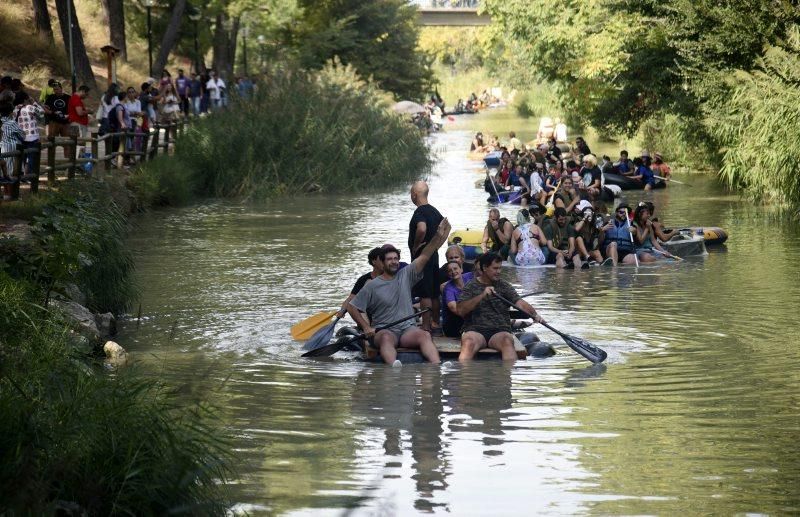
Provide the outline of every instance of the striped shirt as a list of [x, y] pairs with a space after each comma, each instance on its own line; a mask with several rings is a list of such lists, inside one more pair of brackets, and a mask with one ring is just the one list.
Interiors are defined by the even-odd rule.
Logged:
[[3, 150], [6, 151], [16, 150], [17, 144], [23, 141], [25, 134], [15, 120], [11, 117], [4, 117], [1, 119], [2, 123], [0, 127], [0, 131], [2, 131], [2, 138], [0, 138], [0, 144], [2, 144]]

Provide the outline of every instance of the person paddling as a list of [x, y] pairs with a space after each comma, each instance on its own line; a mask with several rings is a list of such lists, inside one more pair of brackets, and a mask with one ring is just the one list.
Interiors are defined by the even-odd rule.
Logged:
[[457, 302], [457, 312], [465, 319], [461, 341], [461, 350], [458, 361], [470, 361], [480, 349], [488, 347], [499, 351], [503, 360], [517, 360], [512, 331], [512, 323], [507, 304], [494, 295], [495, 291], [513, 303], [524, 312], [530, 314], [538, 324], [544, 322], [533, 307], [520, 297], [514, 288], [507, 282], [499, 278], [502, 264], [501, 256], [493, 252], [482, 254], [478, 260], [479, 276], [466, 284]]
[[[409, 320], [386, 329], [376, 332], [375, 327], [379, 327], [413, 314], [411, 289], [421, 278], [432, 255], [446, 240], [452, 227], [445, 217], [438, 226], [434, 235], [408, 267], [399, 269], [399, 249], [385, 245], [381, 250], [384, 269], [382, 274], [365, 285], [348, 306], [348, 313], [364, 331], [368, 339], [374, 338], [374, 345], [379, 349], [382, 359], [388, 364], [396, 364], [398, 346], [420, 350], [423, 356], [432, 363], [439, 363], [440, 358], [429, 332], [416, 327], [413, 321]], [[369, 323], [361, 312], [370, 314], [373, 320]]]

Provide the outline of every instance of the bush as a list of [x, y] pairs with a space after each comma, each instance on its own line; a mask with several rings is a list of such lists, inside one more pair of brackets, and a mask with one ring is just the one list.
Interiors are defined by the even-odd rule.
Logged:
[[202, 406], [187, 410], [178, 409], [165, 389], [153, 381], [145, 381], [134, 368], [108, 376], [79, 352], [75, 342], [58, 318], [35, 303], [36, 288], [25, 280], [15, 279], [0, 271], [0, 324], [4, 330], [0, 348], [0, 514], [53, 514], [60, 510], [76, 514], [154, 514], [177, 513], [223, 514], [228, 504], [222, 486], [229, 474], [225, 465], [230, 445], [219, 439], [213, 412]]
[[275, 74], [262, 84], [255, 99], [237, 103], [230, 109], [206, 118], [191, 126], [178, 142], [174, 156], [147, 164], [139, 177], [133, 179], [131, 184], [140, 199], [173, 204], [183, 202], [188, 195], [205, 196], [260, 198], [313, 191], [360, 191], [404, 183], [424, 175], [430, 170], [431, 158], [418, 130], [405, 120], [389, 111], [387, 99], [373, 86], [360, 80], [352, 69], [333, 62], [319, 73], [311, 75], [293, 69]]
[[58, 191], [42, 195], [48, 196], [41, 206], [41, 214], [33, 216], [31, 225], [32, 241], [23, 243], [11, 238], [0, 240], [0, 267], [16, 278], [27, 279], [44, 290], [42, 302], [46, 304], [52, 291], [63, 292], [68, 284], [75, 284], [86, 294], [88, 308], [98, 312], [120, 312], [128, 308], [138, 294], [132, 277], [133, 260], [123, 244], [127, 234], [127, 222], [124, 214], [114, 200], [107, 185], [95, 182], [66, 182]]
[[751, 72], [739, 71], [733, 79], [733, 91], [723, 110], [709, 116], [709, 127], [727, 150], [719, 176], [732, 188], [741, 188], [752, 199], [774, 201], [780, 204], [797, 208], [800, 204], [800, 167], [797, 160], [800, 148], [796, 135], [800, 133], [800, 29], [794, 28], [790, 32], [786, 47], [769, 47], [757, 62], [758, 68]]

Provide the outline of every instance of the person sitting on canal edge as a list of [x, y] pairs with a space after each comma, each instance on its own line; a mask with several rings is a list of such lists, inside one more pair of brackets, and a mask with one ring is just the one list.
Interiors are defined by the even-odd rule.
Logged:
[[[418, 328], [411, 319], [376, 333], [375, 328], [413, 314], [411, 289], [423, 276], [423, 272], [432, 255], [446, 240], [452, 227], [445, 217], [438, 226], [434, 235], [408, 267], [399, 270], [399, 250], [384, 246], [382, 250], [384, 271], [380, 276], [367, 283], [348, 305], [348, 313], [364, 331], [367, 338], [373, 338], [383, 360], [388, 364], [397, 365], [397, 347], [401, 346], [419, 350], [426, 359], [433, 363], [440, 363], [439, 354], [432, 340], [430, 333]], [[370, 314], [374, 320], [369, 322], [362, 316], [362, 312]]]
[[489, 252], [480, 256], [478, 260], [479, 276], [466, 284], [458, 299], [456, 312], [464, 318], [464, 322], [459, 361], [470, 361], [480, 349], [488, 347], [499, 351], [503, 360], [512, 361], [517, 359], [512, 331], [512, 324], [508, 305], [493, 294], [496, 292], [513, 303], [522, 310], [532, 315], [538, 324], [544, 321], [530, 304], [523, 300], [509, 283], [499, 278], [503, 260], [497, 253]]
[[630, 208], [627, 204], [621, 203], [617, 208], [615, 212], [615, 218], [604, 227], [606, 247], [605, 252], [605, 256], [612, 259], [613, 266], [621, 262], [624, 264], [632, 264], [636, 263], [635, 250], [632, 235], [634, 231], [628, 220], [627, 212]]

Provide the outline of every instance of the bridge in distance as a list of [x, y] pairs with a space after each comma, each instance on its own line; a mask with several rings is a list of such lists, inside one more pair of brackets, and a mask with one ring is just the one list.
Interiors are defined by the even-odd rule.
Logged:
[[415, 0], [410, 3], [418, 7], [419, 15], [418, 24], [425, 26], [472, 26], [487, 25], [491, 22], [489, 16], [484, 14], [478, 14], [478, 8], [479, 2], [475, 0]]

